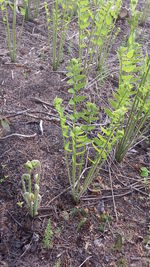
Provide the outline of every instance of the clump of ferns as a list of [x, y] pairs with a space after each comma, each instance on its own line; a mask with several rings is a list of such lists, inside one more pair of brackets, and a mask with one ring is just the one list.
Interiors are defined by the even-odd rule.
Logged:
[[147, 123], [146, 129], [149, 125], [148, 120], [150, 116], [150, 56], [146, 55], [145, 59], [144, 59], [141, 46], [136, 42], [136, 31], [138, 23], [138, 13], [136, 10], [137, 1], [131, 1], [132, 18], [130, 21], [130, 34], [127, 46], [119, 48], [120, 71], [119, 82], [119, 86], [115, 93], [113, 94], [114, 98], [113, 100], [110, 100], [113, 110], [118, 109], [118, 104], [119, 106], [122, 102], [128, 111], [124, 115], [124, 117], [119, 127], [123, 134], [122, 138], [118, 142], [116, 150], [116, 158], [118, 162], [121, 162], [128, 151], [136, 142], [141, 136], [145, 130], [143, 126]]
[[[125, 78], [128, 76], [129, 80], [128, 81], [128, 85], [129, 91], [123, 91], [130, 96], [126, 103], [127, 104], [129, 113], [127, 114], [129, 115], [124, 117], [124, 122], [120, 125], [124, 132], [124, 134], [122, 138], [119, 142], [117, 146], [116, 153], [116, 158], [118, 162], [121, 162], [128, 151], [144, 133], [148, 129], [150, 125], [149, 121], [150, 115], [150, 56], [146, 55], [144, 65], [142, 69], [142, 72], [137, 75], [139, 76], [133, 76], [133, 73], [129, 72], [128, 73]], [[135, 73], [137, 68], [139, 72], [139, 67], [137, 67], [134, 69]], [[134, 86], [133, 88], [132, 82], [134, 78]], [[130, 66], [127, 66], [128, 70]], [[131, 63], [131, 58], [130, 61]], [[124, 83], [125, 85], [125, 80]]]
[[[98, 119], [98, 109], [95, 104], [90, 102], [86, 101], [86, 96], [83, 95], [82, 92], [86, 84], [86, 77], [83, 71], [81, 64], [78, 59], [73, 59], [70, 63], [68, 67], [68, 73], [67, 75], [69, 79], [68, 82], [71, 86], [71, 87], [68, 91], [71, 96], [69, 103], [70, 108], [72, 111], [70, 115], [66, 115], [64, 107], [62, 103], [62, 99], [56, 97], [54, 101], [54, 105], [59, 115], [60, 120], [60, 124], [62, 135], [64, 147], [64, 151], [67, 170], [68, 177], [71, 189], [72, 195], [75, 201], [79, 201], [81, 197], [86, 191], [89, 186], [92, 182], [96, 175], [99, 169], [105, 161], [112, 150], [116, 143], [122, 136], [122, 131], [118, 129], [118, 125], [122, 119], [126, 110], [123, 105], [119, 106], [120, 107], [113, 112], [109, 110], [105, 110], [110, 119], [110, 123], [107, 128], [101, 127], [99, 132], [96, 137], [91, 133], [95, 128], [95, 123]], [[92, 154], [87, 153], [87, 147], [92, 146], [95, 152], [94, 159]], [[86, 168], [87, 166], [87, 160], [90, 164], [90, 168]], [[70, 155], [72, 160], [72, 164], [70, 166]], [[69, 119], [69, 123], [67, 122]]]

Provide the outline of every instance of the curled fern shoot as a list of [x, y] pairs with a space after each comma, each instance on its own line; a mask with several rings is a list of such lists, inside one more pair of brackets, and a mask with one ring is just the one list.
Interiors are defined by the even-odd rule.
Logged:
[[[40, 188], [39, 187], [39, 182], [41, 170], [41, 166], [39, 161], [37, 160], [33, 160], [31, 161], [27, 161], [25, 165], [26, 169], [27, 169], [27, 173], [23, 174], [22, 177], [23, 196], [27, 207], [31, 216], [31, 217], [35, 217], [38, 213], [38, 209], [40, 205], [41, 201], [41, 197], [39, 193]], [[32, 193], [32, 183], [34, 186], [34, 190]], [[33, 179], [33, 183], [32, 181]]]

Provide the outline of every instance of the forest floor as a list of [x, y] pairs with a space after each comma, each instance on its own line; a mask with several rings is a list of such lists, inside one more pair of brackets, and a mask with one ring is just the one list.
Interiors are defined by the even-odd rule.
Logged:
[[[10, 62], [2, 19], [0, 17], [0, 109], [2, 118], [7, 117], [10, 128], [9, 132], [4, 132], [0, 144], [0, 267], [54, 267], [59, 258], [61, 267], [126, 267], [150, 267], [150, 233], [148, 228], [150, 221], [149, 177], [146, 184], [140, 173], [140, 169], [144, 166], [150, 169], [150, 138], [134, 147], [127, 155], [121, 164], [115, 162], [113, 154], [104, 165], [95, 181], [97, 185], [97, 191], [88, 190], [77, 206], [73, 203], [69, 189], [65, 164], [61, 134], [58, 117], [53, 105], [54, 96], [61, 97], [67, 104], [69, 87], [66, 81], [66, 66], [69, 58], [76, 57], [77, 50], [75, 37], [72, 37], [72, 47], [66, 43], [63, 61], [58, 70], [53, 72], [49, 59], [49, 51], [47, 41], [47, 34], [44, 8], [41, 2], [39, 18], [37, 21], [26, 21], [24, 25], [21, 43], [15, 64]], [[108, 57], [109, 65], [107, 78], [100, 82], [92, 82], [86, 92], [90, 100], [96, 103], [101, 111], [112, 94], [118, 83], [118, 69], [117, 48], [128, 39], [129, 28], [127, 18], [117, 20], [117, 26], [120, 26], [121, 30]], [[40, 160], [42, 168], [40, 184], [40, 189], [42, 200], [38, 215], [35, 219], [31, 219], [25, 207], [19, 207], [18, 203], [23, 201], [22, 192], [21, 177], [25, 170], [24, 163], [33, 159]], [[150, 18], [144, 25], [140, 25], [138, 31], [138, 40], [150, 50]], [[52, 248], [47, 251], [43, 246], [43, 236], [49, 218], [50, 219], [53, 233]], [[76, 36], [76, 19], [70, 26], [70, 33], [67, 37]], [[104, 204], [105, 216], [100, 215], [97, 208]], [[17, 14], [17, 30], [21, 29], [21, 16]], [[43, 120], [43, 136], [40, 131], [40, 120]], [[97, 76], [96, 72], [90, 76], [91, 81]], [[101, 112], [101, 123], [106, 119]], [[81, 226], [84, 219], [85, 223]]]

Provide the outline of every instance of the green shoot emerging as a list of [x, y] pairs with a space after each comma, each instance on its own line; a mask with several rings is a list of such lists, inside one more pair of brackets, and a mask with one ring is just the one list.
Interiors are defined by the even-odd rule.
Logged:
[[[25, 165], [26, 168], [28, 172], [22, 175], [22, 179], [23, 195], [25, 201], [28, 209], [31, 216], [34, 217], [38, 214], [38, 209], [40, 205], [41, 201], [41, 197], [39, 193], [39, 182], [41, 170], [40, 162], [38, 160], [34, 160], [30, 161], [27, 161]], [[34, 186], [34, 190], [32, 193], [32, 183]]]

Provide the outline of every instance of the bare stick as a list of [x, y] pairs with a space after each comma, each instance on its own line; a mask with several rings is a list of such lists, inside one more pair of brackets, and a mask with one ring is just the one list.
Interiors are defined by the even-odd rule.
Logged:
[[49, 106], [53, 108], [53, 110], [55, 110], [53, 105], [45, 101], [35, 97], [32, 97], [31, 100], [37, 103], [41, 103]]
[[15, 113], [11, 114], [5, 116], [5, 115], [1, 117], [0, 116], [0, 120], [3, 119], [9, 118], [21, 115], [28, 112], [29, 110], [30, 112], [30, 109], [26, 109], [28, 110], [19, 111]]
[[[95, 200], [100, 201], [98, 200], [111, 199], [112, 198], [112, 194], [111, 197], [109, 194], [108, 196], [104, 196], [99, 198], [100, 197], [82, 197], [81, 199], [84, 201], [88, 201]], [[131, 194], [134, 192], [131, 190], [128, 191], [122, 194], [117, 194], [113, 196], [115, 197], [123, 197], [127, 195]]]
[[38, 134], [35, 133], [31, 135], [25, 135], [17, 133], [13, 133], [13, 134], [8, 135], [4, 137], [0, 138], [0, 140], [4, 140], [11, 137], [17, 136], [18, 137], [27, 138], [31, 138], [36, 136]]

